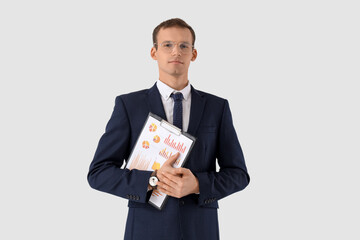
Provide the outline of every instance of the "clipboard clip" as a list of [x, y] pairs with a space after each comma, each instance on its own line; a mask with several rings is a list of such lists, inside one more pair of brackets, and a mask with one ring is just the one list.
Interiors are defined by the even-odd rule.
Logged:
[[164, 120], [161, 120], [160, 125], [164, 128], [173, 133], [179, 136], [181, 135], [181, 132], [182, 130], [175, 126], [171, 124]]

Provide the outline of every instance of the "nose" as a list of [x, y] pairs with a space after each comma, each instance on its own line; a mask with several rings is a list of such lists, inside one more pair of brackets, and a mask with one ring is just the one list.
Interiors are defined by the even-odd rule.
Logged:
[[180, 56], [181, 55], [181, 51], [179, 46], [177, 45], [179, 44], [175, 44], [172, 50], [172, 55]]

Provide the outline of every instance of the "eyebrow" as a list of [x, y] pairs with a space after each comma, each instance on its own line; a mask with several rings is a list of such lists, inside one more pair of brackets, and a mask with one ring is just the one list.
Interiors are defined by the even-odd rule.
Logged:
[[[186, 41], [178, 41], [181, 43], [185, 43], [192, 44], [190, 42]], [[168, 42], [175, 42], [177, 41], [166, 40], [161, 43]]]

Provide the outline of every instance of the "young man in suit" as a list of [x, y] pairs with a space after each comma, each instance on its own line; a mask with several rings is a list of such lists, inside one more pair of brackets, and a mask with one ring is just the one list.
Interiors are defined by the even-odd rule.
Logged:
[[[232, 121], [231, 114], [227, 100], [195, 89], [190, 84], [188, 78], [188, 71], [191, 61], [196, 60], [197, 52], [194, 47], [195, 39], [195, 34], [192, 28], [180, 18], [164, 21], [155, 28], [153, 34], [153, 46], [151, 50], [151, 57], [158, 62], [159, 74], [159, 79], [152, 88], [119, 96], [116, 98], [114, 110], [99, 144], [89, 170], [88, 179], [90, 186], [96, 189], [128, 199], [129, 210], [125, 232], [125, 239], [141, 240], [145, 239], [170, 240], [211, 240], [219, 239], [218, 217], [217, 213], [218, 205], [218, 200], [243, 189], [248, 185], [250, 179], [248, 174], [243, 155]], [[149, 183], [149, 178], [154, 179], [154, 172], [138, 170], [121, 169], [123, 162], [127, 160], [147, 118], [149, 111], [172, 123], [197, 138], [189, 157], [183, 168], [173, 168], [172, 164], [179, 155], [174, 155], [166, 161], [156, 173], [157, 182], [157, 188], [170, 196], [166, 204], [162, 210], [158, 210], [147, 202], [153, 188]], [[216, 158], [221, 169], [216, 172]]]

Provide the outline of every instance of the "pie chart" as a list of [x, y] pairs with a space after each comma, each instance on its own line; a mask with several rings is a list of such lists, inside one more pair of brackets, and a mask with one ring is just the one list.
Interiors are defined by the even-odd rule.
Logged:
[[153, 140], [155, 143], [159, 143], [160, 142], [160, 138], [157, 134], [156, 136], [154, 136]]
[[149, 127], [149, 131], [151, 132], [155, 132], [157, 128], [157, 127], [153, 122]]
[[147, 141], [143, 141], [142, 143], [142, 147], [146, 149], [150, 148], [149, 147], [149, 142]]

